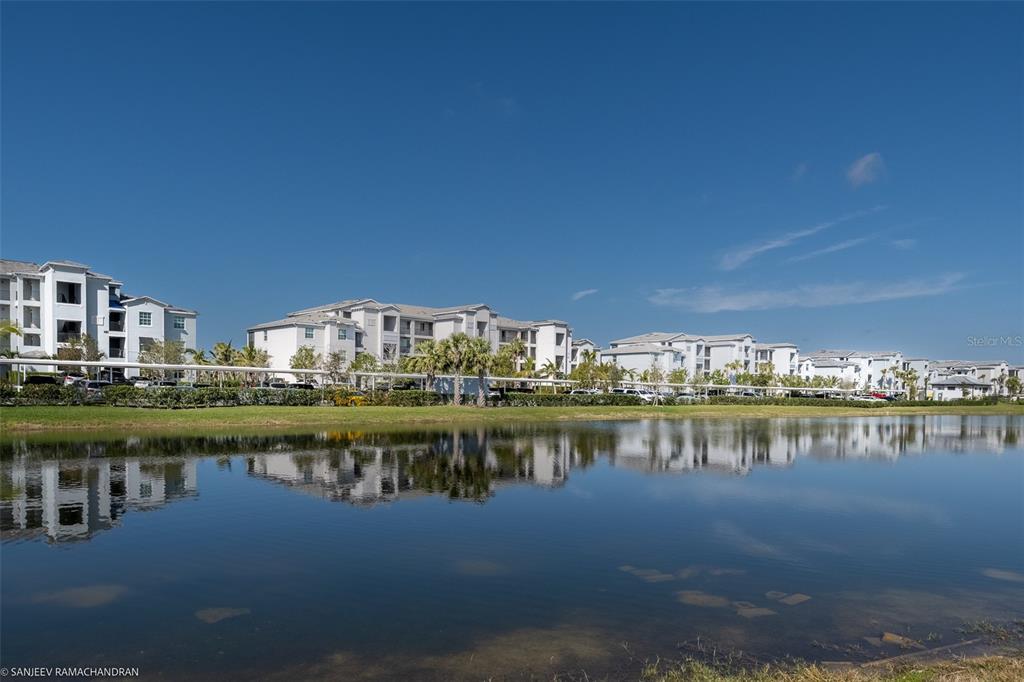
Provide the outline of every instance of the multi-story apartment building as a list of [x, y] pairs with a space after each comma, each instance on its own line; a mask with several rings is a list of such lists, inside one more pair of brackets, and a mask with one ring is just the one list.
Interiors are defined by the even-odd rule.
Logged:
[[573, 341], [570, 351], [569, 367], [570, 372], [574, 370], [581, 364], [588, 353], [593, 353], [596, 360], [599, 349], [590, 339], [578, 339]]
[[714, 335], [694, 335], [681, 332], [653, 332], [611, 341], [609, 348], [601, 351], [601, 360], [615, 363], [626, 369], [642, 371], [655, 366], [668, 373], [678, 369], [685, 369], [690, 377], [695, 377], [718, 370], [724, 371], [738, 363], [739, 371], [752, 372], [757, 371], [758, 351], [762, 362], [771, 362], [775, 367], [775, 373], [796, 373], [799, 350], [794, 344], [755, 344], [751, 334]]
[[851, 384], [855, 388], [901, 391], [905, 388], [896, 373], [903, 368], [903, 354], [898, 351], [888, 351], [868, 352], [849, 350], [819, 350], [808, 354], [802, 358], [801, 375], [808, 379], [817, 376], [838, 376], [841, 381]]
[[[123, 283], [109, 276], [92, 271], [87, 265], [65, 260], [49, 261], [41, 265], [27, 261], [0, 260], [0, 319], [11, 320], [21, 328], [21, 334], [0, 339], [0, 350], [14, 352], [23, 358], [56, 356], [58, 348], [85, 334], [96, 340], [100, 352], [108, 359], [136, 361], [140, 351], [155, 340], [181, 342], [186, 349], [196, 348], [197, 311], [177, 307], [148, 296], [130, 296], [122, 292]], [[126, 374], [137, 374], [137, 370], [128, 370]], [[40, 365], [39, 370], [51, 369]]]
[[494, 351], [516, 339], [523, 342], [527, 357], [539, 368], [550, 362], [566, 373], [571, 369], [569, 360], [572, 347], [572, 329], [562, 320], [519, 321], [499, 316], [490, 306], [479, 304], [443, 308], [403, 304], [381, 303], [371, 299], [352, 299], [293, 312], [283, 319], [252, 326], [247, 331], [248, 344], [267, 351], [270, 356], [270, 367], [285, 372], [290, 368], [290, 358], [304, 345], [325, 356], [332, 352], [341, 352], [344, 361], [351, 362], [358, 353], [369, 353], [384, 362], [393, 362], [414, 354], [417, 344], [427, 340], [439, 341], [458, 333], [486, 339]]
[[1006, 381], [1011, 374], [1011, 369], [1006, 361], [976, 361], [946, 360], [944, 361], [934, 361], [928, 364], [928, 378], [929, 386], [934, 387], [943, 379], [955, 376], [965, 376], [973, 378], [991, 386], [993, 394], [1002, 395], [1007, 394]]
[[767, 368], [773, 373], [779, 375], [797, 375], [799, 363], [799, 348], [793, 343], [754, 343], [755, 367], [758, 371]]
[[972, 376], [964, 374], [953, 374], [937, 377], [930, 383], [931, 399], [942, 401], [982, 398], [993, 394], [998, 389], [991, 382]]

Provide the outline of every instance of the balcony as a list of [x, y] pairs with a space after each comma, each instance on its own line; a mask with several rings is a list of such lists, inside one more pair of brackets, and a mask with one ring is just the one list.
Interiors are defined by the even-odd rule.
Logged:
[[58, 343], [68, 343], [79, 338], [80, 338], [81, 334], [77, 332], [57, 332], [57, 339]]
[[110, 332], [123, 333], [125, 330], [124, 318], [111, 316], [109, 330]]
[[114, 359], [123, 359], [125, 356], [125, 352], [124, 348], [119, 348], [111, 347], [108, 354], [109, 358]]

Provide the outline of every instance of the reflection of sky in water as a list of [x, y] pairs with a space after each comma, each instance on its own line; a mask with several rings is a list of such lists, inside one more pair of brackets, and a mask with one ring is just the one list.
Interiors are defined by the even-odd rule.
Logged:
[[1021, 417], [941, 417], [830, 420], [656, 421], [476, 429], [189, 439], [162, 438], [66, 442], [43, 439], [0, 443], [4, 664], [137, 665], [167, 674], [321, 676], [479, 677], [514, 670], [621, 670], [623, 640], [638, 656], [675, 655], [678, 643], [698, 638], [767, 655], [790, 654], [824, 659], [877, 657], [900, 652], [874, 642], [884, 631], [899, 632], [931, 646], [957, 641], [964, 621], [1011, 619], [1024, 611], [1024, 464], [1019, 443], [1024, 427]]

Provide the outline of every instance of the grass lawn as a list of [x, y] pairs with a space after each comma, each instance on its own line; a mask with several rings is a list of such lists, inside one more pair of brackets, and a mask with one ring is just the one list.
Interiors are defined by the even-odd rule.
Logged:
[[130, 431], [153, 430], [185, 432], [236, 429], [297, 429], [305, 427], [384, 427], [426, 424], [504, 424], [515, 422], [571, 421], [652, 418], [738, 418], [872, 416], [943, 414], [986, 415], [1024, 415], [1024, 405], [1003, 404], [977, 407], [948, 406], [872, 408], [741, 405], [698, 405], [684, 406], [479, 408], [445, 406], [427, 407], [304, 407], [258, 406], [171, 410], [97, 406], [7, 407], [0, 409], [0, 426], [4, 434], [23, 432], [88, 430]]
[[814, 665], [801, 665], [789, 667], [778, 667], [736, 672], [723, 672], [699, 663], [686, 663], [674, 665], [651, 665], [640, 678], [645, 682], [1017, 682], [1024, 679], [1024, 657], [1017, 655], [977, 657], [938, 662], [896, 664], [892, 667], [884, 669], [856, 667], [838, 669]]

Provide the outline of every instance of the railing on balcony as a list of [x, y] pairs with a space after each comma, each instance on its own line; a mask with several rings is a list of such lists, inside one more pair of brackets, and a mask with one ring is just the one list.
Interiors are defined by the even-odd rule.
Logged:
[[113, 348], [113, 347], [109, 349], [109, 354], [108, 354], [110, 358], [125, 358], [125, 350], [122, 348]]
[[58, 332], [57, 337], [58, 343], [67, 343], [72, 341], [81, 337], [80, 332]]
[[124, 320], [123, 318], [115, 318], [111, 317], [110, 322], [110, 326], [109, 331], [114, 332], [124, 332], [125, 329]]

